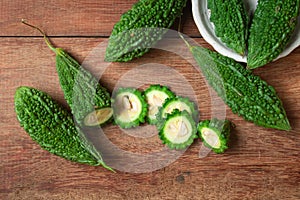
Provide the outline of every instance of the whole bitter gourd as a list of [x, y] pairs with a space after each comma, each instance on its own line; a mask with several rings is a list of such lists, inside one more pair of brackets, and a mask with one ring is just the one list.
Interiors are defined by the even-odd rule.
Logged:
[[216, 36], [220, 38], [220, 39], [225, 45], [241, 55], [245, 55], [248, 33], [249, 19], [243, 0], [207, 0], [208, 6], [211, 12], [210, 20], [214, 25], [214, 29]]
[[71, 114], [65, 109], [57, 103], [47, 94], [39, 90], [33, 88], [22, 86], [17, 89], [15, 95], [15, 110], [20, 124], [31, 137], [35, 141], [44, 149], [54, 154], [74, 162], [82, 163], [96, 166], [101, 165], [110, 170], [112, 169], [106, 165], [102, 159], [100, 154], [93, 148], [93, 146], [86, 141], [84, 136], [80, 129], [76, 127]]
[[[102, 108], [110, 107], [111, 103], [110, 100], [110, 96], [109, 92], [105, 88], [100, 85], [98, 81], [90, 72], [85, 69], [73, 58], [65, 51], [62, 49], [53, 47], [46, 35], [42, 30], [37, 27], [30, 24], [22, 20], [22, 24], [23, 23], [27, 25], [38, 30], [44, 37], [46, 43], [51, 50], [55, 52], [56, 56], [56, 67], [59, 79], [60, 85], [64, 93], [64, 96], [67, 102], [70, 107], [76, 121], [79, 125], [84, 125], [85, 118], [96, 110]], [[105, 123], [107, 121], [101, 121], [101, 123]], [[108, 122], [109, 118], [106, 119]], [[97, 125], [101, 125], [100, 123]]]
[[[258, 76], [253, 75], [251, 71], [247, 69], [234, 60], [205, 48], [198, 46], [191, 46], [185, 41], [189, 47], [194, 57], [206, 79], [209, 84], [231, 109], [233, 113], [238, 113], [238, 115], [242, 116], [247, 120], [253, 122], [257, 125], [265, 127], [283, 130], [290, 130], [291, 128], [281, 101], [277, 95], [275, 89], [264, 81]], [[184, 39], [182, 35], [180, 36]]]
[[264, 65], [270, 62], [277, 57], [284, 49], [287, 45], [295, 29], [297, 22], [297, 17], [299, 13], [300, 0], [259, 0], [257, 5], [249, 32], [248, 51], [248, 55], [247, 62], [248, 68], [253, 69]]
[[167, 28], [171, 27], [177, 17], [181, 15], [182, 11], [186, 4], [186, 0], [141, 0], [135, 4], [134, 4], [132, 8], [121, 16], [120, 21], [115, 24], [110, 37], [106, 51], [105, 60], [110, 61], [126, 62], [143, 55], [161, 39], [167, 30]]
[[111, 105], [109, 92], [105, 88], [101, 86], [96, 78], [89, 72], [80, 66], [77, 61], [70, 56], [70, 55], [60, 48], [55, 48], [56, 58], [56, 67], [61, 87], [64, 93], [64, 97], [69, 105], [76, 120], [79, 124], [83, 124], [85, 117], [96, 110], [101, 108], [110, 107]]

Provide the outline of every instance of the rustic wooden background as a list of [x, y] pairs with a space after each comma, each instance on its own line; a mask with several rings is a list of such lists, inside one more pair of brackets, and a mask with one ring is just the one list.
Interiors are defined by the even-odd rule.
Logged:
[[[119, 1], [115, 0], [78, 0], [66, 1], [62, 0], [38, 1], [31, 0], [19, 1], [4, 0], [0, 2], [1, 7], [0, 18], [0, 131], [0, 154], [1, 158], [0, 169], [0, 199], [133, 199], [250, 199], [265, 200], [278, 199], [300, 199], [300, 163], [299, 154], [300, 134], [300, 48], [296, 49], [288, 56], [254, 71], [275, 88], [282, 100], [293, 129], [289, 132], [273, 130], [256, 126], [233, 114], [227, 107], [226, 114], [236, 125], [233, 135], [230, 149], [221, 155], [210, 153], [206, 158], [198, 159], [200, 145], [198, 140], [177, 161], [162, 169], [149, 173], [134, 174], [122, 172], [112, 173], [100, 167], [92, 167], [70, 162], [42, 150], [19, 125], [14, 112], [13, 97], [17, 87], [23, 85], [35, 87], [47, 92], [57, 100], [66, 106], [55, 69], [55, 56], [47, 47], [38, 32], [21, 24], [20, 19], [24, 18], [45, 30], [57, 47], [63, 47], [81, 63], [92, 49], [108, 37], [115, 22], [119, 20], [120, 15], [131, 7], [136, 0]], [[208, 89], [198, 71], [180, 57], [161, 50], [153, 50], [142, 58], [125, 64], [112, 64], [102, 77], [101, 83], [112, 91], [119, 77], [133, 66], [154, 61], [167, 65], [179, 71], [190, 83], [195, 91], [202, 118], [209, 118], [211, 106]], [[161, 144], [158, 139], [153, 140], [153, 146], [120, 134], [116, 128], [107, 127], [109, 138], [120, 147], [133, 152], [147, 152]], [[211, 48], [201, 37], [192, 19], [190, 1], [184, 12], [185, 22], [182, 31], [204, 46]]]

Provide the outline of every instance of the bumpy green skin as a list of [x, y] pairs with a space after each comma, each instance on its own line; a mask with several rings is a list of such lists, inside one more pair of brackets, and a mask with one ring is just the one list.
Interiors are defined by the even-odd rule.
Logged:
[[[165, 144], [171, 149], [183, 149], [187, 147], [192, 144], [195, 138], [197, 138], [197, 129], [196, 124], [194, 120], [188, 112], [184, 110], [185, 111], [180, 111], [177, 109], [176, 109], [171, 113], [169, 113], [164, 121], [164, 122], [161, 129], [159, 131], [159, 137], [162, 141], [164, 145]], [[185, 118], [190, 122], [192, 129], [192, 133], [188, 140], [182, 143], [173, 143], [167, 139], [165, 135], [167, 134], [165, 131], [165, 125], [167, 124], [168, 120], [170, 120], [175, 117], [176, 117], [179, 116], [183, 118]]]
[[22, 86], [17, 89], [15, 95], [15, 110], [20, 124], [31, 137], [35, 141], [44, 149], [54, 154], [74, 162], [82, 163], [95, 166], [102, 165], [106, 168], [110, 169], [103, 161], [101, 157], [84, 139], [83, 134], [80, 129], [75, 126], [72, 116], [70, 113], [54, 101], [50, 96], [43, 92], [33, 88]]
[[71, 109], [72, 113], [78, 124], [83, 125], [83, 121], [86, 116], [97, 108], [110, 107], [111, 104], [110, 99], [110, 95], [108, 91], [103, 87], [99, 83], [93, 75], [89, 72], [80, 66], [78, 62], [74, 59], [67, 53], [59, 48], [55, 48], [56, 56], [56, 67], [61, 87], [64, 93], [64, 96]]
[[226, 46], [230, 48], [236, 52], [241, 55], [245, 55], [246, 46], [248, 34], [249, 18], [243, 2], [243, 0], [207, 0], [208, 7], [211, 11], [210, 21], [214, 23], [215, 29], [215, 33], [217, 37], [219, 37], [222, 42], [226, 44]]
[[274, 59], [284, 50], [288, 43], [295, 29], [297, 21], [297, 17], [299, 13], [300, 0], [287, 0], [283, 1], [275, 0], [259, 0], [258, 3], [249, 32], [248, 53], [248, 58], [247, 62], [248, 68], [253, 69], [264, 65], [270, 62]]
[[210, 85], [231, 109], [233, 113], [237, 113], [245, 119], [252, 122], [260, 126], [282, 130], [290, 130], [291, 128], [281, 101], [277, 95], [275, 89], [257, 76], [253, 75], [251, 71], [243, 67], [243, 66], [232, 59], [224, 56], [216, 52], [198, 46], [190, 47], [192, 53], [206, 79]]
[[111, 34], [106, 51], [105, 60], [110, 61], [126, 62], [143, 55], [161, 39], [168, 29], [174, 23], [175, 19], [181, 15], [182, 11], [186, 4], [186, 0], [141, 0], [133, 5], [131, 9], [122, 15], [120, 21], [116, 23]]
[[[151, 85], [151, 86], [147, 88], [144, 92], [144, 95], [146, 99], [146, 102], [148, 102], [147, 99], [147, 94], [154, 91], [159, 91], [165, 93], [168, 97], [169, 99], [175, 97], [175, 95], [168, 87], [160, 85]], [[158, 120], [156, 119], [158, 118], [152, 119], [147, 115], [147, 117], [146, 117], [149, 124], [156, 124]]]
[[[223, 120], [215, 119], [215, 118], [211, 120], [206, 120], [199, 122], [197, 128], [199, 135], [199, 136], [202, 140], [205, 146], [212, 149], [215, 153], [223, 153], [227, 148], [228, 150], [228, 143], [230, 135], [232, 124], [229, 120]], [[207, 143], [204, 138], [202, 134], [202, 130], [203, 128], [207, 128], [211, 130], [217, 134], [221, 144], [219, 148], [214, 148]]]
[[[147, 114], [148, 110], [148, 104], [146, 103], [144, 95], [138, 90], [134, 88], [119, 88], [117, 92], [114, 95], [114, 96], [111, 101], [112, 101], [112, 107], [114, 111], [114, 122], [122, 128], [131, 128], [139, 126], [140, 123], [144, 123], [145, 122], [145, 118]], [[133, 121], [129, 122], [125, 122], [119, 119], [117, 114], [119, 109], [116, 104], [116, 100], [117, 96], [123, 94], [121, 93], [128, 92], [135, 95], [139, 100], [142, 106], [141, 111], [138, 118]]]

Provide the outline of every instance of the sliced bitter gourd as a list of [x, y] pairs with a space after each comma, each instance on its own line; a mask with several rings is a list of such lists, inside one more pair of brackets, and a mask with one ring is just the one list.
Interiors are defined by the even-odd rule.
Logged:
[[163, 104], [167, 98], [172, 98], [175, 96], [173, 92], [169, 90], [166, 86], [156, 85], [152, 85], [144, 91], [144, 96], [145, 94], [146, 101], [148, 104], [148, 109], [147, 120], [149, 124], [156, 124], [157, 120], [157, 116], [156, 116], [159, 111], [159, 109]]
[[212, 149], [215, 153], [223, 153], [227, 148], [228, 150], [228, 142], [230, 134], [231, 127], [231, 123], [229, 120], [225, 120], [213, 119], [211, 120], [205, 120], [199, 123], [197, 128], [198, 130], [199, 135], [203, 142], [205, 146]]
[[87, 126], [93, 126], [102, 125], [109, 121], [112, 118], [113, 114], [113, 109], [110, 107], [104, 107], [106, 108], [101, 108], [94, 111], [88, 114], [84, 119], [84, 125]]
[[147, 110], [148, 106], [142, 93], [136, 89], [132, 88], [120, 88], [116, 93], [112, 99], [112, 104], [114, 116], [115, 123], [121, 127], [122, 128], [129, 128], [138, 126], [141, 123], [145, 122], [145, 118], [147, 114]]
[[158, 113], [157, 116], [159, 123], [163, 122], [167, 115], [168, 114], [172, 113], [175, 109], [178, 109], [180, 111], [186, 110], [192, 117], [196, 121], [198, 116], [198, 112], [195, 108], [195, 104], [188, 99], [189, 98], [179, 97], [178, 96], [173, 98], [168, 99], [164, 102], [162, 107], [160, 108]]
[[80, 128], [76, 127], [72, 116], [69, 112], [56, 102], [47, 94], [39, 90], [33, 88], [22, 86], [17, 89], [15, 95], [15, 110], [20, 124], [30, 136], [35, 141], [44, 149], [56, 155], [75, 162], [87, 164], [95, 166], [101, 165], [109, 170], [113, 170], [105, 164], [101, 156], [94, 146], [88, 142]]
[[167, 145], [169, 148], [174, 149], [182, 149], [192, 144], [195, 138], [197, 138], [197, 130], [196, 125], [194, 120], [188, 112], [184, 110], [185, 111], [180, 111], [176, 108], [171, 114], [167, 114], [167, 115], [162, 127], [159, 132], [159, 136], [163, 143]]

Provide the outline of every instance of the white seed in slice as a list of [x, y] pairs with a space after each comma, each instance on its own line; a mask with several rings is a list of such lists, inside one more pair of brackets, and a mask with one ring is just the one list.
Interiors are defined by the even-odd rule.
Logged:
[[131, 101], [131, 108], [133, 112], [137, 112], [138, 111], [138, 107], [137, 102], [133, 101]]
[[183, 122], [181, 122], [180, 124], [179, 133], [178, 131], [178, 136], [181, 137], [185, 136], [188, 132], [186, 124]]
[[129, 110], [133, 107], [132, 106], [130, 102], [129, 98], [126, 94], [125, 96], [123, 96], [122, 100], [124, 108], [127, 110]]

